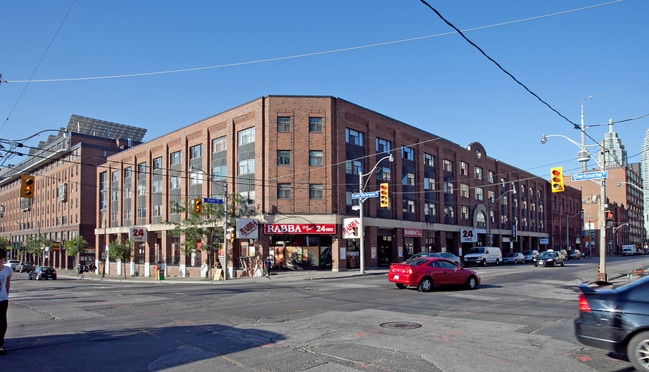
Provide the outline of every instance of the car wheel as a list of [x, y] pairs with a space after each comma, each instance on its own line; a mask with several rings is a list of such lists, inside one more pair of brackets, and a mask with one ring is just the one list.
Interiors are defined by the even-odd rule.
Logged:
[[399, 283], [395, 283], [397, 288], [401, 289], [405, 289], [406, 287], [406, 285]]
[[477, 286], [477, 278], [474, 276], [470, 276], [467, 280], [466, 285], [467, 289], [475, 289]]
[[500, 263], [499, 259], [496, 259], [495, 264], [497, 267]]
[[483, 259], [482, 263], [480, 264], [484, 267], [488, 266], [487, 265], [486, 259]]
[[419, 284], [418, 289], [421, 292], [429, 292], [432, 290], [433, 284], [431, 279], [429, 278], [423, 278]]
[[56, 280], [57, 280], [57, 277], [55, 276], [51, 279]]
[[561, 267], [564, 267], [565, 265], [565, 261], [562, 261], [561, 263]]
[[645, 331], [638, 334], [633, 337], [630, 341], [627, 348], [627, 356], [635, 368], [640, 371], [645, 370], [649, 370], [649, 332]]
[[40, 276], [36, 276], [36, 280], [41, 280], [41, 277]]

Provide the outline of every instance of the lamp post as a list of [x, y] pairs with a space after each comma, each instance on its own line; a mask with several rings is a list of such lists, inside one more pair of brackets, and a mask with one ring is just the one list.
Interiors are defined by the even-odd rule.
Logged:
[[622, 227], [627, 226], [631, 223], [627, 222], [625, 223], [623, 223], [618, 226], [613, 228], [613, 233], [615, 234], [616, 238], [616, 245], [615, 249], [617, 249], [617, 247], [619, 244], [619, 234], [618, 232]]
[[[359, 232], [360, 234], [359, 238], [360, 242], [359, 252], [360, 258], [360, 274], [365, 274], [364, 251], [364, 236], [363, 213], [363, 204], [366, 198], [360, 197], [359, 200]], [[391, 162], [393, 162], [395, 157], [391, 154], [380, 159], [369, 172], [364, 174], [361, 172], [359, 172], [359, 193], [363, 193], [366, 185], [364, 185], [363, 178], [370, 175], [375, 171], [378, 166], [382, 161], [387, 159]]]
[[493, 236], [491, 228], [491, 218], [490, 214], [491, 210], [491, 206], [497, 202], [499, 200], [511, 192], [515, 194], [516, 194], [516, 189], [514, 184], [512, 181], [512, 188], [511, 190], [507, 190], [501, 194], [498, 198], [494, 199], [495, 200], [488, 199], [488, 212], [487, 210], [488, 215], [486, 221], [487, 224], [488, 246], [493, 246]]
[[583, 211], [579, 211], [579, 212], [571, 216], [566, 215], [566, 250], [569, 250], [570, 245], [569, 240], [569, 219], [574, 217], [579, 216], [583, 213]]
[[[600, 204], [598, 212], [598, 219], [600, 226], [599, 253], [600, 259], [598, 274], [598, 280], [607, 281], [606, 264], [606, 226], [605, 215], [607, 206], [606, 189], [606, 179], [603, 177], [599, 183], [600, 187]], [[599, 146], [599, 144], [593, 145], [585, 145], [584, 141], [586, 125], [584, 125], [583, 110], [583, 103], [582, 101], [581, 110], [581, 143], [579, 143], [566, 136], [557, 134], [549, 135], [542, 134], [541, 143], [543, 144], [547, 143], [547, 138], [554, 137], [562, 137], [580, 148], [577, 156], [577, 160], [582, 163], [582, 171], [585, 171], [587, 167], [587, 163], [591, 156], [585, 147], [592, 146]], [[598, 163], [601, 172], [605, 172], [605, 162]]]

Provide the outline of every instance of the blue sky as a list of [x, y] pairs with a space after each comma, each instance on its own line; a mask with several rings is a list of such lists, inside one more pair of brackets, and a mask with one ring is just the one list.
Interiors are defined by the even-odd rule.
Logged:
[[[27, 0], [3, 0], [0, 29], [0, 73], [7, 82], [0, 85], [0, 139], [22, 139], [42, 130], [64, 127], [72, 114], [147, 128], [147, 141], [264, 95], [329, 95], [341, 98], [448, 139], [464, 147], [477, 140], [483, 144], [489, 156], [545, 178], [551, 166], [562, 165], [566, 173], [581, 172], [575, 157], [579, 147], [562, 138], [552, 138], [543, 146], [540, 141], [542, 134], [559, 134], [580, 142], [580, 134], [569, 121], [580, 124], [580, 106], [583, 101], [586, 126], [649, 115], [649, 27], [646, 20], [649, 9], [649, 0], [604, 1], [485, 0], [427, 1], [445, 18], [523, 84], [569, 120], [563, 118], [538, 100], [467, 42], [419, 0], [330, 0], [325, 2], [290, 0], [151, 1]], [[614, 124], [632, 162], [639, 162], [641, 141], [649, 127], [649, 117]], [[586, 129], [589, 136], [599, 141], [609, 129], [606, 125]], [[33, 146], [47, 137], [43, 134], [26, 143]]]

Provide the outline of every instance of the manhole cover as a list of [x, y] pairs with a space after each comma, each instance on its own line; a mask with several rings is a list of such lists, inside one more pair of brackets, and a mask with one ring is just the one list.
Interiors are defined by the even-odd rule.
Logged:
[[379, 325], [384, 328], [401, 329], [413, 329], [420, 328], [422, 325], [418, 323], [410, 322], [386, 322], [388, 323], [383, 323]]

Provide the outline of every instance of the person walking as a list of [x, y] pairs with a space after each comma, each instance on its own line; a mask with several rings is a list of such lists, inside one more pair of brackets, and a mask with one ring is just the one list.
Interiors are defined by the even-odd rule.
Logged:
[[10, 283], [13, 272], [11, 266], [5, 266], [5, 262], [7, 257], [7, 251], [4, 249], [0, 249], [0, 355], [6, 354], [4, 347], [5, 336], [8, 324], [7, 323], [8, 297], [10, 289]]
[[78, 279], [83, 279], [84, 277], [84, 266], [79, 261], [78, 268]]
[[265, 261], [265, 266], [266, 276], [269, 280], [270, 279], [272, 264], [271, 256], [267, 256], [266, 260]]

